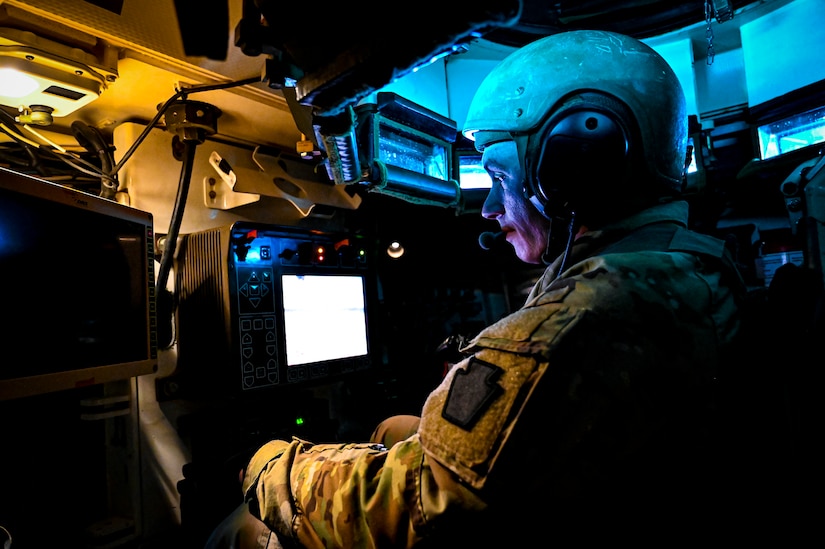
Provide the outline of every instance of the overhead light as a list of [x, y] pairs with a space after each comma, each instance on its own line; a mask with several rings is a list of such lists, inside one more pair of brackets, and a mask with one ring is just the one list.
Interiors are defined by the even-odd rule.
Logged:
[[38, 83], [36, 79], [14, 69], [10, 68], [2, 68], [0, 71], [0, 92], [4, 97], [17, 98], [23, 98], [34, 92], [38, 87]]
[[21, 111], [37, 110], [47, 106], [54, 117], [66, 116], [97, 99], [110, 83], [117, 79], [116, 69], [102, 67], [92, 55], [75, 48], [71, 48], [43, 39], [36, 40], [36, 45], [26, 44], [22, 39], [26, 34], [8, 35], [9, 29], [2, 29], [3, 33], [0, 37], [0, 103]]
[[405, 251], [403, 246], [399, 241], [395, 240], [388, 245], [387, 250], [387, 254], [390, 258], [395, 259], [399, 259], [404, 255]]

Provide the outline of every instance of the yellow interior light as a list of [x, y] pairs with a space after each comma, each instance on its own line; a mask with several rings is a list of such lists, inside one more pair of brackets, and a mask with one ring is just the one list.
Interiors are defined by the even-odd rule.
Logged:
[[26, 96], [35, 91], [38, 87], [37, 81], [33, 78], [14, 69], [6, 68], [0, 69], [0, 96], [5, 97], [18, 99]]
[[28, 109], [34, 106], [45, 106], [51, 108], [53, 117], [66, 116], [97, 99], [110, 83], [115, 81], [117, 77], [115, 70], [105, 68], [96, 63], [93, 56], [77, 49], [69, 48], [45, 39], [37, 40], [35, 45], [29, 45], [23, 41], [24, 34], [13, 36], [7, 33], [0, 33], [0, 104], [19, 110]]

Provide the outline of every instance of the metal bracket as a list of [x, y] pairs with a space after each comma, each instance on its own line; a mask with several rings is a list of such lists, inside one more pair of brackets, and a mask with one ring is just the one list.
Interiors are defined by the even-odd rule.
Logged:
[[208, 176], [204, 178], [204, 202], [207, 207], [215, 209], [226, 210], [252, 203], [260, 200], [260, 194], [235, 192], [237, 177], [231, 167], [216, 151], [212, 151], [209, 157], [209, 163], [218, 174], [219, 178]]
[[325, 174], [316, 171], [317, 166], [300, 159], [293, 159], [283, 155], [262, 153], [259, 146], [252, 152], [252, 160], [257, 169], [246, 167], [232, 167], [215, 152], [211, 153], [209, 161], [220, 178], [208, 177], [204, 179], [204, 199], [207, 207], [225, 210], [258, 201], [262, 195], [287, 200], [303, 218], [309, 216], [318, 204], [353, 210], [358, 208], [361, 202], [360, 195], [348, 193], [344, 185], [334, 185]]

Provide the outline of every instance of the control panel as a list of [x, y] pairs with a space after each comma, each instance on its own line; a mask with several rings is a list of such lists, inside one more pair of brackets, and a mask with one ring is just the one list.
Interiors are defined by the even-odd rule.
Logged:
[[[367, 369], [375, 365], [372, 309], [377, 299], [376, 283], [371, 263], [372, 245], [365, 235], [327, 232], [245, 222], [238, 222], [229, 227], [187, 235], [179, 255], [180, 302], [178, 312], [180, 385], [210, 387], [214, 390], [250, 393], [277, 386], [316, 381]], [[218, 317], [224, 321], [221, 332], [215, 328]]]

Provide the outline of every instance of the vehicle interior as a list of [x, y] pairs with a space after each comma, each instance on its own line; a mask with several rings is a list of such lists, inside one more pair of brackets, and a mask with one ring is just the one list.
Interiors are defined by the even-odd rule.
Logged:
[[[255, 449], [270, 439], [298, 437], [317, 442], [366, 441], [378, 421], [392, 414], [416, 414], [469, 337], [519, 307], [545, 267], [523, 264], [494, 236], [499, 225], [480, 216], [490, 182], [476, 149], [460, 132], [474, 91], [493, 67], [516, 49], [544, 36], [575, 29], [610, 30], [639, 38], [665, 57], [678, 76], [687, 97], [692, 162], [683, 182], [694, 229], [725, 239], [754, 297], [753, 339], [728, 369], [738, 388], [731, 438], [751, 445], [772, 472], [754, 482], [781, 502], [812, 497], [819, 371], [825, 226], [825, 3], [820, 0], [477, 0], [450, 4], [420, 0], [391, 13], [383, 1], [320, 5], [260, 0], [0, 0], [0, 269], [6, 328], [0, 330], [0, 540], [6, 548], [43, 547], [44, 528], [64, 546], [90, 548], [201, 547], [211, 531], [241, 500], [238, 474]], [[23, 91], [5, 89], [20, 73], [31, 83]]]

